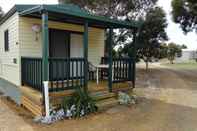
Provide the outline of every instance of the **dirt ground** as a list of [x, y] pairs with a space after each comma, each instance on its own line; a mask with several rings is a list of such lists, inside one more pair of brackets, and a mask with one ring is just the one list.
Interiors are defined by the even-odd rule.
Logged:
[[23, 109], [19, 108], [11, 102], [8, 101], [3, 98], [0, 99], [0, 131], [16, 131], [20, 130], [29, 131], [63, 131], [67, 130], [74, 131], [197, 131], [197, 70], [181, 70], [169, 69], [157, 66], [153, 66], [147, 73], [143, 68], [138, 69], [137, 74], [137, 85], [134, 91], [139, 97], [138, 100], [138, 104], [130, 107], [121, 106], [117, 106], [95, 115], [91, 115], [86, 118], [81, 119], [77, 120], [66, 120], [58, 122], [52, 125], [44, 125], [33, 123], [31, 115]]

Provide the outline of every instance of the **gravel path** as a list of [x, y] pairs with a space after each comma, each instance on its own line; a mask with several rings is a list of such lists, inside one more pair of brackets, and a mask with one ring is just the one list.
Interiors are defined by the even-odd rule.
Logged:
[[0, 131], [33, 131], [33, 128], [28, 124], [19, 116], [13, 111], [0, 99]]
[[90, 116], [88, 118], [77, 120], [65, 120], [48, 126], [44, 125], [35, 124], [28, 118], [19, 117], [14, 110], [6, 105], [0, 101], [0, 131], [3, 126], [6, 131], [18, 130], [22, 130], [49, 131], [55, 130], [62, 131], [68, 130], [77, 131], [139, 131], [197, 131], [197, 80], [197, 75], [196, 71], [183, 71], [154, 67], [146, 74], [143, 69], [138, 70], [137, 86], [134, 92], [140, 97], [136, 106], [128, 107], [118, 106], [110, 109], [105, 112]]

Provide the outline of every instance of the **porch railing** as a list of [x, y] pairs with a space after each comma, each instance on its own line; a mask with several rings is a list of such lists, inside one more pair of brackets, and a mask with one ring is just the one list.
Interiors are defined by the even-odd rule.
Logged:
[[[83, 58], [49, 58], [49, 82], [50, 80], [49, 89], [50, 92], [54, 92], [71, 89], [78, 87], [83, 87], [84, 85], [84, 65], [85, 59]], [[42, 59], [40, 58], [27, 58], [23, 57], [21, 58], [22, 84], [25, 85], [29, 86], [37, 90], [42, 92], [42, 86], [43, 88], [42, 79]]]
[[32, 87], [37, 90], [42, 92], [42, 59], [40, 58], [32, 58], [22, 57], [21, 60], [21, 74], [22, 84], [25, 85]]
[[[128, 81], [134, 81], [134, 64], [135, 64], [133, 59], [131, 58], [113, 58], [113, 65], [112, 63], [113, 71], [112, 73], [113, 77], [113, 83], [116, 83]], [[108, 58], [106, 57], [102, 57], [101, 62], [101, 64], [108, 64]], [[102, 72], [101, 70], [101, 76], [104, 76], [108, 75], [108, 72], [104, 71]]]
[[116, 83], [128, 81], [133, 81], [133, 60], [130, 58], [114, 58], [113, 61], [113, 82]]
[[83, 87], [84, 85], [84, 67], [85, 59], [83, 58], [50, 58], [49, 61], [49, 71], [50, 91], [59, 91], [63, 90], [72, 89], [78, 87]]
[[[84, 87], [85, 81], [85, 74], [84, 69], [85, 59], [83, 58], [49, 58], [49, 80], [50, 82], [49, 87], [49, 91], [51, 92], [55, 92], [64, 90], [73, 89], [77, 87]], [[32, 58], [22, 57], [21, 60], [21, 68], [22, 74], [21, 78], [22, 80], [22, 84], [25, 85], [29, 86], [37, 90], [42, 92], [43, 83], [42, 82], [42, 59], [40, 58]], [[128, 81], [134, 81], [134, 63], [133, 59], [129, 58], [113, 58], [113, 83], [116, 83]], [[104, 72], [101, 71], [101, 75], [106, 75], [104, 76], [108, 77], [108, 71], [110, 70], [104, 70]], [[108, 64], [108, 58], [102, 58], [102, 64]]]

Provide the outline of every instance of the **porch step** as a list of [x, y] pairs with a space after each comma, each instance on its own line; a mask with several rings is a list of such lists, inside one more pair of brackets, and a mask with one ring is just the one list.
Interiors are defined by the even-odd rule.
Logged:
[[96, 101], [99, 101], [111, 98], [115, 98], [116, 96], [116, 94], [114, 93], [110, 93], [107, 91], [102, 91], [98, 92], [94, 92], [89, 95]]
[[42, 94], [40, 92], [35, 90], [30, 87], [24, 86], [23, 86], [19, 89], [21, 89], [21, 105], [27, 109], [35, 116], [42, 116], [40, 115], [44, 114], [44, 107], [42, 98]]
[[103, 110], [104, 110], [111, 107], [118, 105], [118, 100], [115, 98], [108, 98], [110, 99], [106, 99], [96, 102], [96, 104], [97, 106], [100, 111]]
[[113, 93], [111, 93], [107, 91], [100, 91], [98, 92], [94, 92], [90, 93], [90, 97], [91, 95], [92, 97], [96, 102], [96, 104], [97, 106], [100, 111], [111, 107], [117, 105], [118, 105], [118, 101], [116, 97], [117, 97], [117, 94], [112, 92]]

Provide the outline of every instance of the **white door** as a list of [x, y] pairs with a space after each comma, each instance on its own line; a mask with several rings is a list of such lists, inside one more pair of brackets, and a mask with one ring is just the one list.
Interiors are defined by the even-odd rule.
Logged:
[[[83, 35], [79, 34], [71, 34], [70, 43], [70, 57], [73, 58], [73, 57], [76, 58], [83, 58]], [[74, 69], [74, 73], [73, 75], [71, 71], [71, 75], [71, 76], [75, 77], [77, 75], [77, 76], [80, 76], [81, 69], [79, 64], [77, 67], [75, 62], [73, 66], [72, 65], [70, 70], [72, 70], [73, 67]], [[78, 73], [78, 75], [76, 74], [76, 70]], [[78, 66], [78, 70], [77, 68]]]
[[71, 34], [70, 47], [70, 55], [71, 59], [73, 57], [83, 57], [83, 35], [81, 34]]

